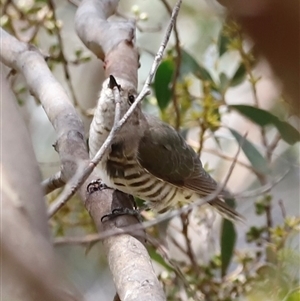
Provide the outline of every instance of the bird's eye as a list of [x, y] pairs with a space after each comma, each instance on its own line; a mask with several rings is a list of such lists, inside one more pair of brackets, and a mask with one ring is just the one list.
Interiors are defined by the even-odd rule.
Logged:
[[133, 102], [135, 101], [135, 96], [133, 94], [129, 94], [128, 97], [128, 102], [130, 105], [134, 103]]

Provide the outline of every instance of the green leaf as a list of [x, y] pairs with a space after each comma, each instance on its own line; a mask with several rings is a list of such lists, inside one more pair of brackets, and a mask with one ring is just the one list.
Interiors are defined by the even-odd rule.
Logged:
[[226, 219], [223, 219], [222, 225], [221, 236], [221, 258], [222, 262], [221, 271], [222, 277], [226, 275], [226, 272], [231, 261], [233, 254], [234, 248], [236, 241], [236, 231], [232, 222]]
[[167, 107], [171, 99], [172, 95], [170, 84], [172, 80], [174, 72], [175, 66], [173, 61], [169, 59], [167, 59], [161, 63], [157, 70], [154, 81], [154, 89], [158, 104], [162, 112]]
[[260, 172], [260, 173], [267, 174], [269, 171], [268, 165], [266, 160], [265, 159], [255, 147], [251, 142], [242, 136], [236, 131], [234, 129], [230, 129], [231, 132], [241, 147], [244, 153], [248, 159], [254, 169]]
[[275, 126], [281, 135], [282, 139], [288, 143], [293, 144], [300, 141], [300, 133], [292, 126], [287, 122], [279, 120], [279, 118], [267, 111], [252, 106], [246, 105], [230, 105], [229, 108], [237, 111], [249, 119], [253, 122], [263, 127], [271, 124]]
[[145, 206], [145, 201], [137, 197], [134, 197], [135, 202], [137, 207], [140, 208], [144, 206]]
[[214, 82], [209, 72], [203, 67], [199, 65], [198, 68], [194, 74], [196, 77], [204, 81], [208, 81], [214, 84]]
[[241, 63], [237, 69], [230, 82], [230, 86], [233, 87], [234, 87], [240, 84], [245, 80], [246, 76], [246, 69], [243, 63]]
[[290, 293], [289, 294], [284, 300], [285, 301], [299, 301], [300, 299], [300, 288], [297, 289]]
[[228, 87], [230, 83], [230, 80], [225, 73], [221, 72], [219, 76], [220, 84], [220, 91], [225, 92]]
[[294, 144], [299, 141], [300, 141], [300, 133], [291, 125], [287, 122], [279, 120], [278, 118], [274, 116], [277, 119], [272, 123], [274, 124], [281, 135], [282, 139], [286, 141], [289, 144]]
[[231, 207], [231, 208], [235, 208], [236, 206], [236, 204], [235, 199], [231, 198], [224, 198], [225, 203]]
[[167, 264], [161, 255], [157, 253], [156, 249], [151, 246], [147, 247], [148, 252], [151, 258], [162, 266], [167, 270], [171, 272], [171, 271], [175, 271], [174, 270], [171, 266]]
[[181, 61], [180, 72], [180, 76], [186, 76], [186, 75], [191, 73], [194, 74], [198, 68], [199, 65], [198, 64], [196, 60], [188, 53], [185, 50], [181, 49]]
[[180, 75], [183, 76], [189, 73], [193, 74], [198, 78], [202, 80], [209, 81], [214, 84], [214, 82], [209, 72], [194, 59], [189, 53], [182, 49], [181, 56], [182, 54], [182, 60], [180, 70]]
[[218, 38], [218, 47], [219, 57], [220, 57], [228, 50], [228, 46], [230, 42], [230, 40], [228, 36], [225, 36], [223, 30], [221, 30]]

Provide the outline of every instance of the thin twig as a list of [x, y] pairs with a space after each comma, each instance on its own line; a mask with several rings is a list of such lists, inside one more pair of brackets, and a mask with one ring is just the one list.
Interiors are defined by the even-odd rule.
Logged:
[[[175, 110], [176, 118], [175, 126], [176, 130], [179, 130], [181, 123], [181, 116], [177, 97], [176, 90], [176, 83], [179, 76], [181, 63], [181, 52], [179, 35], [177, 27], [176, 22], [175, 22], [173, 30], [174, 30], [175, 38], [175, 47], [177, 55], [176, 57], [175, 64], [175, 68], [173, 76], [171, 91], [173, 105]], [[166, 0], [161, 0], [169, 14], [171, 15], [172, 13], [172, 9]]]
[[[247, 74], [248, 74], [250, 79], [249, 80], [254, 98], [254, 105], [258, 108], [260, 107], [257, 93], [256, 84], [257, 81], [256, 81], [252, 71], [252, 67], [250, 64], [249, 60], [248, 55], [244, 50], [243, 46], [242, 44], [239, 48], [239, 51], [243, 62], [246, 69]], [[266, 135], [266, 132], [264, 127], [260, 127], [262, 128], [260, 129], [263, 146], [264, 146], [267, 151], [268, 148], [268, 143]], [[239, 37], [242, 41], [243, 38], [241, 32], [239, 32]], [[271, 162], [269, 161], [268, 161], [269, 163]]]
[[273, 152], [277, 146], [281, 139], [281, 137], [280, 133], [277, 133], [275, 137], [274, 138], [274, 139], [268, 146], [266, 150], [266, 154], [268, 161], [269, 159], [270, 163], [272, 158]]
[[[152, 27], [142, 28], [137, 22], [141, 20], [138, 16], [134, 18], [136, 23], [136, 27], [141, 33], [148, 32], [146, 33], [158, 32], [162, 30], [162, 26], [160, 25], [155, 26], [157, 27]], [[129, 18], [128, 16], [118, 11], [114, 14], [126, 20]], [[172, 10], [171, 11], [172, 13]]]
[[273, 223], [271, 210], [272, 208], [271, 204], [269, 204], [269, 205], [265, 207], [266, 219], [267, 231], [266, 229], [267, 233], [267, 239], [266, 239], [269, 243], [271, 240], [271, 228], [273, 227]]
[[275, 180], [262, 186], [258, 188], [253, 190], [240, 193], [234, 195], [235, 198], [244, 199], [256, 197], [268, 192], [275, 186], [284, 179], [286, 175], [290, 172], [290, 169], [287, 170], [287, 171], [283, 173], [283, 175], [278, 176]]
[[238, 156], [243, 145], [247, 135], [247, 133], [243, 135], [242, 139], [239, 144], [237, 152], [234, 157], [232, 163], [226, 176], [222, 186], [220, 192], [225, 189], [226, 186], [232, 173], [236, 163]]
[[78, 7], [80, 5], [80, 1], [78, 0], [67, 0], [68, 2], [76, 7]]
[[164, 259], [169, 265], [173, 267], [175, 273], [179, 278], [182, 282], [186, 289], [194, 295], [198, 293], [198, 294], [203, 295], [201, 292], [197, 292], [194, 290], [196, 289], [191, 287], [185, 276], [182, 272], [178, 264], [173, 260], [169, 254], [167, 249], [156, 239], [148, 235], [147, 237], [147, 241], [151, 244]]
[[55, 238], [54, 243], [54, 244], [58, 246], [61, 245], [67, 245], [65, 244], [72, 245], [88, 245], [99, 241], [99, 234], [90, 234], [83, 237], [67, 237], [67, 236]]
[[88, 177], [92, 171], [93, 171], [94, 167], [90, 162], [87, 167], [82, 169], [78, 167], [77, 171], [73, 177], [67, 182], [64, 188], [64, 189], [55, 201], [51, 203], [48, 209], [47, 213], [49, 218], [51, 218], [58, 210], [64, 206], [67, 202], [76, 192]]
[[186, 251], [182, 245], [178, 242], [174, 236], [170, 235], [168, 237], [171, 241], [182, 253], [183, 254], [186, 256], [187, 256]]
[[286, 217], [286, 211], [283, 201], [280, 199], [278, 202], [280, 207], [283, 219], [287, 218]]
[[132, 234], [136, 231], [143, 230], [154, 226], [160, 223], [171, 219], [181, 214], [182, 213], [188, 212], [190, 210], [195, 207], [199, 207], [216, 198], [216, 197], [221, 191], [221, 189], [218, 189], [212, 194], [202, 199], [184, 207], [174, 210], [169, 212], [164, 215], [159, 216], [154, 220], [147, 221], [142, 223], [128, 226], [111, 230], [106, 231], [100, 234], [99, 235], [98, 240], [103, 240], [107, 238], [115, 235], [126, 234]]
[[186, 244], [187, 250], [186, 254], [189, 258], [192, 266], [196, 274], [199, 274], [199, 269], [198, 265], [194, 252], [192, 248], [191, 241], [188, 234], [189, 218], [189, 216], [190, 212], [187, 212], [180, 215], [181, 220], [182, 224], [182, 233], [184, 237]]
[[55, 174], [51, 176], [43, 181], [42, 181], [41, 185], [45, 194], [46, 195], [54, 190], [62, 187], [65, 185], [65, 181], [62, 178], [61, 170]]
[[[65, 56], [64, 53], [64, 45], [63, 40], [61, 34], [60, 28], [59, 28], [55, 25], [57, 36], [58, 41], [60, 50], [59, 55], [58, 57], [62, 60], [62, 64], [67, 84], [71, 93], [75, 108], [76, 107], [77, 107], [84, 113], [82, 109], [80, 107], [78, 103], [74, 89], [72, 84], [71, 75], [69, 69], [68, 61]], [[53, 14], [53, 18], [56, 24], [57, 22], [57, 17], [56, 13], [54, 0], [48, 0], [49, 5], [52, 10]]]
[[158, 32], [162, 30], [162, 26], [160, 25], [159, 25], [152, 27], [146, 27], [144, 28], [142, 27], [138, 24], [136, 25], [138, 30], [142, 33], [153, 33]]
[[199, 135], [199, 147], [197, 151], [197, 153], [200, 157], [204, 144], [204, 139], [205, 133], [207, 129], [205, 125], [203, 124], [205, 123], [200, 122], [200, 119], [199, 121], [200, 132]]
[[[222, 154], [222, 153], [216, 150], [212, 149], [206, 149], [206, 148], [202, 150], [204, 152], [215, 155], [223, 159], [231, 161], [234, 159], [230, 156], [225, 155], [227, 154]], [[241, 166], [246, 168], [248, 169], [256, 175], [258, 179], [259, 179], [265, 176], [265, 175], [261, 173], [255, 169], [250, 165], [243, 162], [239, 160], [237, 160], [237, 164], [241, 165]]]

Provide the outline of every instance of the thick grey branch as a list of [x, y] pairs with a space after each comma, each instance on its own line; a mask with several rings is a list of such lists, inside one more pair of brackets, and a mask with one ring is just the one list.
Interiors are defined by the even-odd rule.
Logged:
[[88, 160], [88, 156], [84, 140], [84, 132], [83, 125], [77, 114], [75, 109], [69, 100], [67, 94], [51, 73], [43, 57], [35, 47], [19, 41], [7, 33], [2, 29], [0, 29], [1, 41], [1, 61], [10, 67], [16, 70], [24, 75], [28, 86], [32, 94], [40, 100], [48, 117], [56, 131], [58, 139], [56, 145], [56, 149], [60, 155], [62, 166], [62, 174], [64, 179], [70, 179], [75, 173], [79, 164], [84, 160]]
[[[111, 15], [115, 13], [119, 2], [118, 0], [107, 0], [103, 1], [95, 0], [83, 0], [80, 5], [76, 13], [75, 22], [75, 27], [78, 35], [86, 46], [88, 48], [100, 59], [105, 62], [106, 74], [108, 76], [112, 74], [130, 81], [136, 86], [137, 82], [138, 54], [136, 49], [134, 49], [135, 29], [135, 24], [134, 20], [111, 21], [107, 20]], [[122, 54], [126, 52], [126, 56]]]
[[6, 300], [17, 300], [32, 301], [36, 300], [57, 301], [83, 300], [79, 293], [67, 283], [64, 276], [61, 272], [62, 264], [56, 259], [49, 235], [45, 204], [40, 183], [40, 174], [26, 127], [18, 111], [15, 100], [9, 90], [8, 84], [4, 81], [5, 75], [1, 72], [1, 164], [0, 168], [1, 172], [1, 233], [0, 237], [2, 286], [1, 296]]
[[[98, 231], [101, 233], [108, 231], [113, 231], [120, 234], [111, 236], [103, 240], [103, 244], [105, 248], [109, 264], [119, 296], [122, 301], [164, 301], [165, 297], [161, 286], [154, 272], [150, 258], [144, 244], [145, 238], [143, 230], [134, 230], [138, 224], [136, 218], [128, 215], [120, 216], [117, 218], [109, 219], [102, 222], [101, 217], [105, 214], [110, 214], [113, 208], [132, 208], [132, 204], [133, 198], [126, 194], [111, 189], [107, 189], [103, 191], [98, 191], [91, 194], [87, 201], [87, 208], [96, 223]], [[128, 231], [127, 234], [121, 228], [129, 226], [133, 227], [133, 231]]]
[[83, 0], [77, 10], [75, 18], [75, 24], [76, 32], [83, 42], [96, 56], [102, 60], [104, 60], [105, 54], [109, 53], [113, 48], [124, 40], [130, 41], [134, 38], [135, 26], [133, 20], [123, 21], [108, 21], [107, 19], [116, 12], [116, 10], [119, 0], [98, 1], [96, 0]]

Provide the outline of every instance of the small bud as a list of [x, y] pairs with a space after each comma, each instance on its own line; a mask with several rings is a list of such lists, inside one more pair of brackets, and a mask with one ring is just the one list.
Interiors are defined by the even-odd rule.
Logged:
[[56, 20], [56, 23], [55, 24], [58, 29], [61, 29], [63, 25], [63, 24], [62, 20]]
[[139, 19], [142, 21], [144, 21], [148, 20], [148, 14], [144, 12], [139, 15]]
[[0, 17], [0, 26], [4, 26], [8, 23], [8, 19], [9, 20], [7, 15], [4, 15]]
[[54, 22], [48, 20], [44, 22], [44, 26], [49, 30], [53, 30], [55, 27], [55, 26]]
[[162, 271], [161, 276], [162, 279], [168, 279], [169, 277], [169, 273], [166, 271]]
[[140, 9], [138, 5], [133, 5], [131, 9], [132, 12], [136, 15], [138, 15], [140, 13]]

